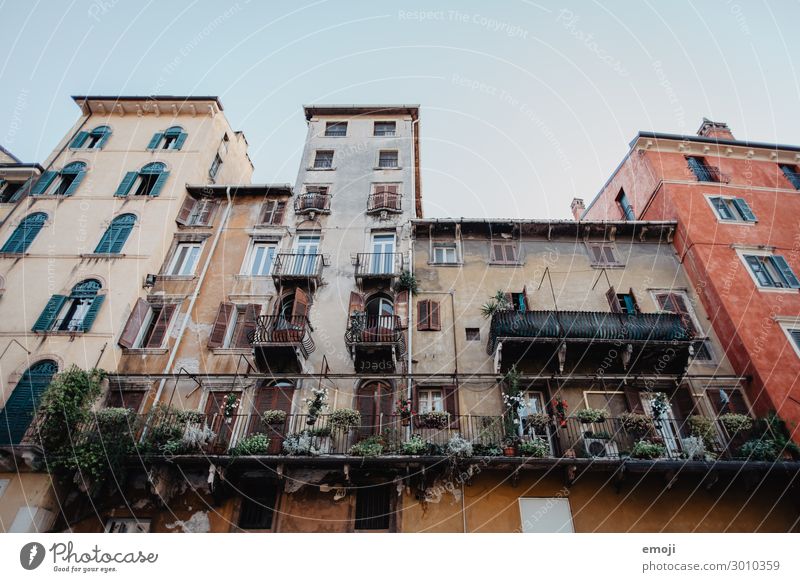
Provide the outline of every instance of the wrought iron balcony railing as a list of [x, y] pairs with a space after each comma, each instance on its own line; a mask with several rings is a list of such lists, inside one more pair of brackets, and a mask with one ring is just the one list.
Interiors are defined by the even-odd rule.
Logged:
[[351, 315], [348, 329], [345, 334], [345, 343], [349, 347], [355, 344], [390, 344], [399, 346], [399, 354], [405, 353], [405, 341], [400, 318], [394, 315], [372, 316], [364, 314]]
[[726, 174], [722, 173], [718, 167], [714, 166], [704, 165], [693, 170], [694, 174], [698, 181], [703, 182], [728, 183], [730, 182], [730, 177]]
[[322, 254], [316, 253], [311, 254], [289, 253], [280, 253], [275, 257], [272, 269], [273, 278], [277, 280], [300, 279], [318, 279], [321, 277], [324, 264], [324, 258]]
[[403, 270], [404, 262], [404, 257], [403, 253], [358, 253], [355, 258], [355, 275], [356, 279], [372, 278], [391, 278], [398, 277]]
[[313, 329], [306, 316], [263, 315], [258, 317], [255, 331], [251, 342], [255, 347], [273, 344], [299, 344], [307, 354], [313, 352], [315, 345], [310, 333]]
[[402, 212], [402, 196], [395, 192], [382, 191], [373, 193], [369, 197], [367, 211], [371, 213], [374, 212], [386, 211], [393, 212]]
[[297, 214], [311, 212], [330, 213], [330, 204], [331, 198], [329, 194], [319, 193], [315, 192], [313, 193], [306, 193], [297, 195], [294, 202], [294, 209]]

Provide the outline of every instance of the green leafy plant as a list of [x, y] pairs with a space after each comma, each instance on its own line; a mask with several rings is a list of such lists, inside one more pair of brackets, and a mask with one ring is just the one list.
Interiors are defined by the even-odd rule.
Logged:
[[653, 419], [643, 414], [631, 413], [624, 413], [620, 415], [620, 421], [623, 428], [626, 432], [638, 437], [642, 437], [650, 433], [655, 429]]
[[382, 454], [384, 446], [383, 440], [381, 437], [373, 436], [365, 439], [351, 446], [349, 453], [350, 455], [366, 457], [373, 456], [379, 456]]
[[440, 429], [446, 428], [450, 422], [450, 413], [443, 411], [430, 411], [420, 414], [418, 417], [421, 423], [427, 428]]
[[458, 434], [454, 434], [449, 438], [447, 445], [447, 452], [448, 456], [465, 458], [473, 456], [473, 447], [470, 441], [466, 440]]
[[713, 420], [707, 417], [696, 415], [692, 415], [687, 418], [686, 422], [689, 428], [690, 435], [697, 437], [702, 438], [706, 448], [712, 448], [715, 442], [717, 435], [715, 424]]
[[644, 440], [640, 440], [635, 443], [630, 452], [630, 456], [637, 459], [643, 459], [650, 460], [660, 458], [665, 454], [666, 450], [663, 445]]
[[575, 417], [582, 423], [587, 423], [604, 422], [607, 418], [607, 411], [603, 409], [586, 408], [580, 410], [575, 413]]
[[518, 453], [522, 456], [528, 456], [538, 458], [546, 457], [550, 452], [549, 443], [544, 439], [539, 437], [535, 437], [530, 440], [523, 440], [518, 446]]
[[691, 436], [681, 439], [682, 448], [684, 457], [691, 460], [708, 461], [712, 461], [716, 458], [714, 454], [707, 451], [705, 442], [703, 438], [699, 436]]
[[739, 456], [747, 458], [748, 460], [763, 461], [775, 461], [779, 458], [780, 450], [778, 446], [773, 439], [751, 439], [744, 443], [739, 450]]
[[719, 416], [719, 420], [729, 434], [732, 436], [736, 434], [750, 430], [753, 426], [753, 421], [748, 415], [733, 413], [726, 413]]
[[661, 418], [665, 416], [669, 410], [669, 402], [667, 397], [665, 393], [660, 392], [655, 394], [654, 398], [651, 401], [652, 413], [655, 418]]
[[332, 428], [340, 429], [346, 431], [351, 429], [360, 427], [361, 423], [361, 415], [359, 411], [348, 408], [341, 408], [333, 411], [329, 417], [329, 423]]
[[394, 288], [398, 291], [406, 290], [413, 294], [417, 294], [419, 289], [418, 281], [415, 275], [406, 270], [403, 269]]
[[278, 424], [282, 424], [286, 421], [287, 415], [286, 411], [278, 410], [268, 410], [263, 413], [262, 418], [262, 422], [267, 425]]
[[216, 438], [216, 433], [207, 426], [203, 424], [187, 422], [184, 426], [182, 435], [178, 438], [172, 439], [166, 442], [161, 449], [165, 455], [191, 454], [203, 451]]
[[491, 444], [475, 443], [473, 446], [473, 456], [502, 456], [502, 450], [500, 446], [495, 444]]
[[309, 431], [301, 431], [303, 432], [288, 435], [284, 441], [282, 446], [284, 451], [287, 455], [298, 456], [315, 456], [320, 454], [320, 449], [314, 444], [314, 438]]
[[256, 433], [246, 437], [238, 442], [230, 451], [231, 456], [264, 455], [268, 453], [270, 444], [270, 439], [267, 435], [260, 433]]
[[498, 290], [495, 295], [481, 306], [481, 311], [484, 317], [488, 319], [498, 311], [507, 311], [513, 309], [512, 303], [507, 298], [507, 294], [501, 290]]
[[421, 436], [414, 434], [408, 440], [402, 443], [401, 448], [401, 453], [408, 455], [419, 455], [424, 453], [427, 448], [427, 443], [423, 440]]

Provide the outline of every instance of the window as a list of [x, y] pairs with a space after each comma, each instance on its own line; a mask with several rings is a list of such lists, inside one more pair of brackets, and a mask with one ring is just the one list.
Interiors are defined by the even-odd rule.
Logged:
[[671, 291], [673, 292], [661, 292], [655, 293], [656, 302], [661, 311], [680, 315], [684, 325], [689, 331], [691, 337], [701, 340], [695, 345], [695, 360], [708, 361], [712, 360], [712, 355], [703, 331], [695, 314], [688, 297], [684, 292]]
[[618, 313], [633, 314], [641, 313], [637, 303], [632, 289], [630, 289], [628, 293], [616, 293], [614, 287], [610, 287], [606, 294], [612, 312]]
[[209, 337], [208, 348], [247, 348], [251, 346], [252, 337], [255, 332], [257, 320], [261, 312], [261, 304], [243, 304], [237, 305], [223, 301], [219, 307], [216, 318]]
[[150, 531], [151, 524], [150, 520], [138, 520], [134, 518], [111, 518], [106, 522], [105, 531], [107, 533], [149, 533]]
[[741, 389], [734, 387], [726, 387], [722, 388], [706, 388], [706, 396], [714, 412], [717, 416], [727, 413], [732, 413], [750, 415], [750, 411], [747, 402]]
[[65, 166], [59, 171], [44, 171], [33, 188], [31, 194], [36, 195], [70, 196], [75, 193], [78, 187], [86, 174], [86, 164], [82, 162], [74, 162]]
[[326, 122], [325, 136], [330, 137], [345, 137], [347, 132], [347, 122]]
[[3, 246], [0, 252], [5, 253], [23, 253], [27, 252], [28, 248], [44, 225], [48, 217], [46, 213], [38, 212], [28, 215], [23, 219]]
[[174, 314], [177, 309], [177, 304], [164, 304], [150, 303], [143, 299], [138, 299], [128, 319], [118, 342], [120, 346], [127, 348], [161, 348], [165, 338]]
[[277, 245], [272, 242], [268, 242], [254, 241], [250, 249], [250, 253], [245, 272], [248, 276], [268, 276], [275, 256]]
[[165, 274], [176, 276], [189, 276], [194, 275], [195, 270], [200, 254], [202, 243], [198, 242], [182, 242], [177, 244], [171, 260]]
[[438, 264], [458, 264], [458, 259], [457, 247], [456, 243], [440, 243], [433, 243], [433, 263]]
[[174, 126], [161, 133], [154, 134], [147, 147], [148, 150], [180, 150], [189, 134], [183, 132], [182, 127]]
[[136, 221], [136, 217], [132, 214], [124, 214], [117, 217], [112, 221], [97, 246], [94, 252], [98, 254], [116, 254], [120, 253]]
[[594, 267], [619, 267], [624, 266], [619, 258], [614, 245], [610, 243], [586, 243], [587, 250], [590, 258], [591, 265]]
[[401, 211], [401, 196], [399, 192], [400, 184], [394, 183], [377, 183], [373, 185], [373, 190], [368, 201], [368, 211], [388, 210]]
[[394, 137], [396, 134], [396, 122], [392, 121], [376, 121], [374, 124], [374, 136], [389, 137]]
[[16, 202], [22, 195], [24, 191], [24, 187], [28, 182], [11, 182], [0, 179], [0, 203], [9, 203]]
[[51, 383], [52, 378], [58, 370], [56, 362], [49, 360], [41, 360], [31, 366], [23, 373], [14, 389], [8, 397], [0, 414], [0, 444], [4, 445], [21, 443], [31, 423], [38, 408], [42, 395]]
[[154, 162], [146, 165], [137, 172], [127, 172], [122, 181], [115, 192], [115, 196], [122, 197], [127, 196], [132, 191], [135, 196], [150, 196], [155, 197], [159, 195], [161, 190], [170, 173], [166, 169], [166, 165], [160, 162]]
[[331, 169], [333, 166], [333, 157], [334, 153], [333, 150], [318, 150], [316, 152], [313, 167], [315, 169]]
[[395, 168], [399, 167], [398, 154], [398, 150], [381, 150], [379, 153], [378, 168]]
[[388, 530], [390, 526], [392, 488], [390, 484], [359, 486], [356, 495], [356, 507], [354, 529], [362, 531]]
[[718, 218], [724, 221], [747, 222], [756, 222], [756, 217], [747, 203], [743, 198], [736, 198], [716, 196], [707, 197]]
[[242, 499], [239, 520], [239, 528], [247, 530], [268, 530], [272, 528], [278, 495], [278, 488], [275, 482], [262, 479], [248, 479], [242, 483]]
[[221, 166], [223, 162], [219, 154], [216, 154], [209, 169], [209, 176], [213, 182], [215, 179]]
[[191, 196], [187, 196], [176, 219], [177, 223], [187, 226], [210, 226], [217, 207], [217, 203], [214, 199], [206, 197], [198, 199]]
[[441, 327], [439, 302], [432, 300], [426, 299], [417, 301], [417, 331], [440, 331]]
[[635, 216], [633, 208], [628, 200], [625, 192], [621, 189], [619, 193], [616, 198], [617, 204], [622, 212], [622, 215], [625, 220], [631, 221], [635, 220]]
[[[414, 390], [414, 400], [412, 408], [422, 414], [435, 411], [446, 412], [450, 415], [450, 429], [458, 428], [458, 406], [457, 389], [456, 385], [436, 386], [417, 385]], [[419, 426], [424, 426], [424, 419], [417, 418], [416, 424]]]
[[283, 223], [286, 201], [284, 200], [267, 200], [262, 206], [260, 218], [260, 224], [265, 225], [279, 225]]
[[574, 531], [569, 500], [565, 498], [519, 498], [519, 502], [521, 522], [522, 533], [573, 533]]
[[795, 189], [800, 190], [800, 173], [795, 165], [781, 164], [780, 167], [784, 175], [787, 179], [792, 185]]
[[517, 242], [512, 241], [491, 241], [491, 251], [490, 262], [496, 264], [509, 264], [514, 265], [518, 264]]
[[392, 274], [399, 271], [398, 258], [395, 253], [396, 247], [396, 238], [395, 234], [391, 234], [376, 232], [372, 234], [372, 253], [370, 259], [369, 270], [369, 274], [380, 275]]
[[800, 288], [800, 283], [789, 265], [783, 256], [777, 255], [765, 255], [743, 254], [742, 256], [745, 262], [748, 266], [759, 287], [766, 288], [788, 288], [795, 289]]
[[687, 156], [686, 158], [688, 166], [698, 181], [703, 182], [721, 182], [727, 180], [723, 180], [718, 168], [707, 165], [705, 158], [697, 156]]
[[441, 389], [418, 389], [418, 405], [417, 409], [420, 414], [435, 411], [444, 411], [444, 406], [443, 393]]
[[148, 391], [141, 389], [136, 390], [130, 389], [122, 389], [117, 387], [110, 389], [107, 395], [105, 404], [106, 408], [124, 408], [132, 410], [134, 413], [138, 413]]
[[33, 332], [59, 331], [78, 332], [82, 333], [89, 332], [106, 295], [97, 295], [101, 288], [100, 282], [94, 279], [87, 279], [74, 286], [71, 291], [69, 296], [59, 295], [52, 296], [32, 328]]
[[792, 344], [799, 357], [800, 355], [800, 328], [794, 327], [783, 327], [784, 331]]
[[72, 149], [102, 149], [111, 134], [111, 129], [106, 126], [100, 126], [88, 132], [82, 130], [76, 134], [69, 146]]
[[480, 328], [465, 328], [465, 333], [466, 341], [480, 341]]

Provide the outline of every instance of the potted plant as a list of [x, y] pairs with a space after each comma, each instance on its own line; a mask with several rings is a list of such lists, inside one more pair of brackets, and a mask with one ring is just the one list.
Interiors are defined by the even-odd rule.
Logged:
[[549, 414], [543, 413], [534, 413], [526, 416], [526, 422], [528, 426], [533, 427], [536, 432], [540, 432], [544, 433], [547, 429], [551, 422], [551, 418]]
[[263, 413], [262, 417], [262, 421], [264, 425], [281, 425], [285, 423], [287, 416], [287, 412], [280, 410], [268, 410]]
[[441, 430], [449, 426], [450, 420], [450, 413], [443, 411], [429, 411], [418, 416], [423, 425], [428, 428], [437, 429]]
[[246, 437], [237, 443], [230, 451], [230, 456], [266, 455], [269, 451], [270, 439], [267, 435], [260, 433], [256, 433]]
[[406, 455], [421, 455], [427, 450], [427, 444], [420, 435], [414, 434], [408, 440], [402, 443], [401, 448], [401, 452]]
[[637, 459], [650, 460], [656, 459], [663, 456], [665, 454], [666, 450], [663, 445], [645, 440], [638, 440], [631, 449], [630, 456]]
[[307, 425], [312, 425], [316, 422], [318, 415], [326, 408], [327, 404], [328, 389], [325, 386], [311, 389], [312, 396], [305, 399], [308, 409]]
[[499, 311], [508, 311], [514, 308], [512, 304], [507, 298], [507, 294], [501, 290], [497, 290], [495, 296], [481, 306], [481, 311], [484, 317], [488, 319], [492, 317], [493, 314]]
[[329, 417], [329, 424], [332, 429], [339, 429], [346, 433], [353, 428], [358, 428], [361, 424], [361, 415], [359, 411], [348, 408], [341, 408], [333, 411]]
[[473, 447], [471, 442], [465, 439], [458, 434], [454, 434], [449, 438], [446, 449], [448, 456], [464, 458], [473, 456]]
[[503, 443], [503, 455], [507, 457], [513, 457], [517, 456], [517, 440], [513, 438], [506, 438]]
[[723, 425], [730, 436], [750, 430], [753, 426], [753, 420], [748, 416], [743, 414], [731, 413], [726, 413], [719, 416], [719, 422]]
[[314, 440], [314, 444], [321, 454], [329, 454], [331, 450], [331, 435], [332, 431], [329, 426], [313, 428], [309, 431]]
[[599, 422], [605, 422], [607, 419], [607, 413], [604, 409], [586, 408], [576, 412], [575, 415], [582, 424], [589, 424]]
[[364, 457], [371, 456], [378, 456], [382, 454], [384, 446], [384, 443], [382, 438], [378, 436], [371, 436], [353, 445], [349, 450], [349, 454], [355, 456], [360, 456]]
[[698, 415], [692, 415], [687, 418], [687, 424], [689, 428], [690, 436], [698, 437], [702, 439], [707, 449], [712, 448], [716, 441], [717, 433], [714, 421], [710, 418]]
[[550, 448], [548, 442], [544, 439], [540, 437], [535, 437], [530, 440], [525, 440], [520, 443], [518, 449], [520, 455], [538, 458], [546, 457], [550, 452]]
[[288, 435], [283, 443], [283, 450], [287, 455], [296, 456], [315, 456], [321, 453], [315, 445], [313, 437], [309, 431], [305, 430], [302, 432]]
[[401, 419], [402, 426], [409, 426], [413, 414], [412, 409], [412, 403], [411, 399], [405, 398], [399, 398], [396, 405], [395, 414], [399, 415]]
[[231, 424], [233, 416], [238, 408], [239, 404], [239, 400], [234, 392], [232, 392], [227, 394], [224, 402], [223, 409], [223, 415], [227, 424]]
[[620, 415], [620, 421], [624, 430], [636, 437], [642, 438], [654, 431], [654, 423], [652, 418], [642, 414], [634, 413], [624, 413]]

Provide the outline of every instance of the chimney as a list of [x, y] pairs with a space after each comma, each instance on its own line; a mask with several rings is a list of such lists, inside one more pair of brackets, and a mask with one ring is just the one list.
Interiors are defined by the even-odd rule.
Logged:
[[735, 140], [735, 139], [728, 125], [724, 122], [718, 122], [712, 121], [707, 118], [703, 118], [703, 122], [697, 132], [697, 136], [729, 140]]
[[571, 208], [573, 216], [576, 221], [579, 221], [582, 214], [585, 210], [584, 200], [580, 198], [574, 198], [571, 203]]

